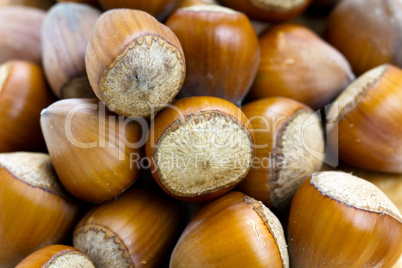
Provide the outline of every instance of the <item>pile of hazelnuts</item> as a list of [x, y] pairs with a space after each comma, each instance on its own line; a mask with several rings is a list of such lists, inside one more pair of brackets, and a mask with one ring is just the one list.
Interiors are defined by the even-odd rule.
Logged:
[[201, 267], [306, 267], [402, 267], [402, 62], [402, 0], [75, 0], [0, 0], [0, 268], [46, 267], [50, 268]]

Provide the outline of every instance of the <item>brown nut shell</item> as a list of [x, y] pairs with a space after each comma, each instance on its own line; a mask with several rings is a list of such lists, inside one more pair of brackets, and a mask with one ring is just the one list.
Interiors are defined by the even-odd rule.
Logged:
[[212, 96], [222, 98], [239, 105], [248, 92], [255, 77], [259, 59], [259, 49], [257, 36], [249, 20], [244, 14], [216, 5], [196, 5], [179, 9], [169, 17], [166, 23], [179, 38], [186, 56], [187, 72], [185, 81], [179, 96], [183, 97], [200, 96]]
[[364, 180], [349, 174], [341, 172], [320, 172], [314, 174], [304, 182], [297, 192], [292, 202], [289, 220], [289, 252], [292, 267], [321, 267], [324, 262], [326, 267], [392, 267], [402, 254], [402, 217], [395, 205], [374, 185]]
[[137, 267], [160, 267], [161, 263], [170, 251], [177, 236], [180, 226], [180, 212], [178, 208], [172, 200], [144, 190], [133, 188], [124, 193], [115, 200], [109, 202], [98, 206], [89, 211], [79, 223], [76, 227], [73, 236], [73, 242], [75, 247], [81, 250], [91, 258], [97, 268], [124, 267], [132, 268]]
[[311, 1], [312, 0], [220, 0], [223, 4], [231, 8], [239, 11], [244, 13], [252, 19], [270, 22], [277, 22], [289, 19], [295, 17], [303, 12], [307, 8]]
[[326, 33], [326, 39], [344, 55], [350, 63], [356, 75], [360, 75], [369, 70], [387, 62], [397, 66], [402, 67], [402, 52], [399, 45], [402, 41], [402, 2], [398, 0], [389, 0], [385, 1], [369, 0], [365, 1], [355, 0], [346, 0], [340, 2], [333, 11], [330, 16], [328, 21]]
[[52, 245], [43, 248], [31, 254], [22, 260], [15, 268], [70, 268], [74, 267], [87, 268], [95, 268], [91, 260], [83, 253], [77, 249], [69, 246], [61, 245]]
[[323, 107], [335, 98], [351, 81], [354, 77], [349, 64], [342, 54], [323, 40], [312, 31], [305, 27], [293, 24], [281, 24], [271, 28], [260, 37], [261, 58], [255, 82], [250, 92], [250, 98], [255, 99], [280, 96], [290, 98], [306, 104], [314, 108], [319, 108]]
[[41, 151], [45, 149], [45, 146], [39, 122], [40, 114], [41, 110], [50, 105], [53, 101], [50, 91], [47, 86], [43, 72], [41, 68], [35, 64], [23, 61], [10, 61], [1, 65], [0, 66], [0, 152], [27, 151]]
[[41, 65], [41, 27], [46, 13], [42, 10], [35, 8], [20, 6], [11, 6], [0, 9], [0, 57], [0, 64], [1, 64], [10, 60], [24, 60], [31, 61], [37, 64]]
[[100, 15], [100, 11], [87, 5], [72, 3], [59, 3], [52, 7], [47, 14], [43, 23], [42, 30], [42, 56], [43, 64], [46, 76], [53, 91], [59, 98], [64, 98], [95, 97], [87, 77], [85, 67], [85, 54], [86, 50], [92, 30], [97, 20]]
[[212, 97], [192, 97], [178, 100], [157, 115], [151, 124], [146, 144], [146, 155], [150, 162], [154, 178], [164, 191], [176, 198], [189, 201], [206, 201], [217, 197], [234, 188], [246, 176], [250, 169], [254, 155], [252, 128], [247, 119], [240, 109], [233, 104], [223, 99]]
[[124, 9], [115, 9], [104, 13], [99, 19], [92, 33], [86, 54], [86, 69], [90, 83], [97, 97], [111, 110], [123, 116], [132, 117], [140, 116], [147, 117], [166, 107], [174, 98], [182, 86], [185, 76], [185, 64], [184, 55], [179, 41], [171, 30], [143, 11]]
[[187, 226], [176, 245], [171, 257], [170, 268], [189, 267], [268, 267], [289, 268], [289, 261], [286, 243], [281, 224], [274, 214], [261, 203], [239, 192], [231, 192], [203, 206]]
[[331, 126], [328, 130], [329, 136], [329, 144], [334, 151], [339, 150], [339, 158], [343, 161], [355, 167], [377, 171], [400, 173], [402, 172], [402, 142], [401, 140], [402, 126], [399, 121], [402, 116], [402, 70], [392, 65], [382, 65], [367, 72], [359, 77], [351, 84], [344, 91], [337, 99], [332, 106], [327, 117]]
[[67, 198], [57, 178], [48, 155], [37, 153], [5, 153], [0, 155], [0, 224], [1, 228], [0, 237], [0, 267], [13, 267], [31, 252], [48, 245], [62, 242], [72, 228], [77, 216], [78, 211], [78, 207]]
[[43, 111], [41, 115], [41, 124], [47, 146], [56, 170], [61, 182], [70, 193], [83, 200], [93, 202], [102, 202], [110, 199], [118, 195], [129, 187], [138, 177], [140, 167], [130, 161], [142, 156], [141, 137], [146, 135], [141, 131], [141, 126], [132, 120], [119, 117], [105, 109], [104, 105], [100, 103], [95, 99], [67, 99], [56, 102]]
[[256, 157], [253, 162], [253, 167], [244, 180], [239, 186], [239, 190], [261, 201], [270, 208], [285, 209], [289, 206], [295, 192], [308, 176], [321, 169], [324, 156], [324, 135], [320, 119], [308, 106], [290, 99], [279, 98], [267, 98], [252, 102], [242, 107], [242, 111], [250, 121], [254, 132]]
[[144, 11], [148, 13], [153, 16], [160, 21], [164, 20], [176, 7], [180, 4], [181, 0], [149, 0], [145, 1], [141, 0], [99, 0], [99, 2], [105, 10], [121, 8], [126, 8], [140, 10]]

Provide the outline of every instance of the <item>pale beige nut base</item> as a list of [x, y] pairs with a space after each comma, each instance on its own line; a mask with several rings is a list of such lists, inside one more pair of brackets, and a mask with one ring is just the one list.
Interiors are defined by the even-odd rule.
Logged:
[[328, 115], [329, 123], [328, 133], [332, 130], [336, 123], [339, 123], [348, 113], [356, 108], [365, 95], [380, 79], [384, 73], [387, 67], [386, 65], [382, 65], [368, 71], [362, 75], [349, 85], [336, 100], [331, 107]]
[[103, 74], [100, 80], [100, 90], [106, 105], [110, 109], [123, 116], [134, 117], [140, 116], [145, 117], [155, 113], [169, 104], [177, 94], [184, 80], [185, 72], [184, 59], [176, 47], [174, 47], [165, 40], [156, 36], [147, 35], [139, 38], [129, 45], [123, 53], [119, 55]]
[[279, 250], [282, 262], [282, 268], [289, 268], [289, 257], [284, 233], [282, 225], [278, 219], [268, 208], [263, 205], [263, 203], [252, 198], [246, 196], [245, 201], [253, 208], [263, 221], [266, 226], [274, 239]]
[[64, 195], [63, 191], [60, 184], [58, 180], [49, 156], [47, 154], [39, 153], [31, 153], [19, 152], [17, 153], [4, 153], [0, 154], [0, 167], [7, 169], [11, 173], [17, 178], [21, 180], [30, 185], [41, 188], [59, 195]]
[[341, 172], [327, 171], [329, 172], [319, 172], [312, 175], [310, 182], [312, 185], [324, 195], [358, 209], [389, 215], [402, 223], [402, 217], [398, 209], [388, 198], [384, 193], [373, 184], [367, 181], [347, 173]]
[[302, 109], [297, 112], [279, 131], [274, 151], [275, 155], [275, 173], [272, 179], [268, 183], [270, 191], [270, 197], [273, 204], [277, 207], [287, 206], [290, 202], [292, 197], [302, 183], [313, 173], [320, 170], [323, 164], [323, 157], [325, 149], [323, 131], [318, 116], [307, 109]]
[[254, 152], [252, 138], [249, 130], [234, 118], [230, 116], [217, 111], [206, 111], [182, 118], [173, 123], [164, 133], [158, 142], [154, 157], [160, 182], [173, 194], [184, 197], [192, 197], [209, 193], [235, 185], [243, 179], [250, 170]]
[[80, 252], [71, 250], [69, 251], [64, 251], [57, 255], [52, 258], [49, 262], [45, 264], [44, 268], [95, 268], [95, 267], [90, 259], [86, 256]]
[[85, 253], [93, 262], [97, 268], [109, 268], [111, 267], [128, 268], [134, 267], [129, 257], [129, 254], [126, 247], [116, 234], [109, 230], [103, 227], [95, 225], [88, 225], [81, 228], [75, 232], [73, 239], [74, 247]]
[[302, 5], [307, 1], [303, 0], [249, 0], [254, 6], [262, 10], [270, 11], [273, 10], [282, 11], [286, 11], [291, 10], [298, 7]]

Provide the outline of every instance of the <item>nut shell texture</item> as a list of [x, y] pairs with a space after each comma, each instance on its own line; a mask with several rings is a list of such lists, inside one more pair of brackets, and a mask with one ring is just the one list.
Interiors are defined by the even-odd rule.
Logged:
[[95, 268], [91, 260], [84, 254], [80, 251], [74, 248], [69, 246], [59, 245], [52, 245], [43, 248], [33, 253], [28, 256], [15, 267], [18, 268], [69, 268], [73, 267], [88, 268]]
[[222, 99], [211, 97], [193, 97], [179, 100], [158, 114], [151, 125], [146, 146], [146, 153], [151, 162], [154, 171], [153, 175], [158, 184], [169, 194], [179, 199], [204, 201], [215, 197], [235, 187], [249, 172], [254, 155], [253, 140], [246, 117], [235, 105]]
[[289, 99], [277, 97], [279, 98], [265, 98], [248, 104], [242, 107], [242, 111], [248, 117], [255, 132], [255, 139], [256, 157], [254, 161], [253, 168], [239, 187], [242, 192], [264, 202], [265, 205], [279, 209], [283, 209], [288, 207], [295, 192], [308, 176], [321, 169], [324, 152], [324, 137], [320, 119], [310, 108], [298, 102]]
[[9, 153], [0, 155], [0, 228], [2, 231], [0, 234], [0, 267], [13, 267], [31, 252], [48, 245], [61, 242], [66, 236], [73, 226], [78, 212], [78, 207], [67, 198], [59, 183], [48, 155], [36, 153]]
[[111, 110], [123, 116], [148, 116], [155, 113], [169, 104], [180, 90], [185, 77], [185, 61], [181, 46], [177, 38], [171, 30], [157, 21], [147, 13], [138, 10], [118, 9], [106, 12], [99, 19], [92, 34], [86, 53], [86, 68], [91, 86], [99, 99]]
[[225, 99], [236, 104], [242, 101], [249, 90], [255, 76], [259, 60], [259, 49], [257, 36], [248, 18], [243, 14], [230, 9], [215, 5], [196, 5], [179, 9], [171, 15], [166, 24], [179, 38], [186, 56], [187, 70], [186, 79], [179, 95], [183, 97], [200, 96], [213, 96]]
[[45, 72], [48, 80], [55, 94], [60, 98], [87, 97], [95, 97], [87, 77], [85, 67], [85, 54], [91, 32], [100, 14], [98, 10], [89, 6], [75, 3], [61, 3], [52, 7], [47, 14], [42, 27], [42, 58]]
[[186, 228], [176, 245], [171, 257], [170, 263], [170, 267], [174, 268], [181, 267], [289, 267], [289, 262], [286, 244], [282, 227], [278, 219], [262, 203], [257, 201], [238, 192], [233, 192], [225, 195], [214, 201], [207, 204], [199, 211]]
[[50, 91], [47, 86], [43, 71], [40, 67], [32, 63], [23, 61], [11, 61], [0, 65], [0, 152], [29, 151], [37, 151], [44, 150], [44, 142], [39, 122], [40, 114], [41, 110], [51, 104], [53, 100]]
[[282, 21], [290, 18], [295, 17], [301, 13], [307, 8], [311, 1], [312, 0], [222, 0], [223, 4], [229, 7], [244, 13], [252, 19], [270, 22]]
[[139, 166], [130, 164], [130, 157], [137, 158], [142, 154], [141, 135], [146, 135], [141, 132], [141, 127], [135, 122], [118, 116], [106, 110], [104, 106], [95, 99], [67, 99], [56, 102], [43, 111], [41, 115], [41, 124], [48, 149], [58, 175], [65, 188], [72, 194], [81, 199], [92, 202], [102, 202], [110, 199], [118, 195], [130, 186], [137, 178], [139, 174]]
[[400, 119], [402, 115], [402, 70], [392, 65], [382, 65], [367, 72], [354, 81], [338, 98], [331, 107], [328, 117], [331, 126], [337, 126], [337, 128], [331, 127], [328, 129], [329, 133], [329, 143], [333, 150], [339, 150], [339, 155], [340, 159], [353, 166], [371, 170], [398, 173], [402, 173], [402, 155], [401, 129]]
[[292, 24], [281, 24], [271, 28], [260, 37], [261, 57], [256, 79], [250, 92], [250, 98], [255, 99], [280, 96], [290, 98], [304, 103], [313, 108], [320, 108], [326, 105], [336, 97], [354, 78], [351, 68], [349, 64], [343, 55], [330, 45], [324, 41], [312, 31], [305, 27]]
[[402, 252], [402, 226], [401, 215], [395, 205], [374, 185], [364, 180], [343, 172], [320, 172], [312, 175], [298, 190], [293, 200], [289, 220], [289, 248], [292, 267], [318, 267], [324, 263], [329, 267], [390, 267], [397, 262]]
[[40, 65], [41, 61], [41, 27], [46, 13], [42, 10], [30, 7], [16, 6], [10, 6], [12, 7], [0, 8], [0, 26], [1, 24], [0, 33], [0, 64], [12, 60], [25, 60], [34, 62]]
[[180, 4], [181, 0], [150, 0], [146, 1], [140, 0], [99, 0], [99, 2], [103, 8], [107, 10], [111, 9], [122, 8], [126, 8], [140, 10], [145, 11], [159, 20], [163, 20]]
[[120, 267], [161, 267], [161, 262], [170, 251], [177, 234], [179, 223], [179, 211], [172, 200], [161, 197], [154, 193], [150, 193], [143, 190], [134, 188], [129, 190], [115, 200], [109, 202], [96, 207], [87, 213], [77, 226], [74, 232], [73, 239], [74, 246], [88, 255], [94, 262], [97, 268]]
[[402, 67], [402, 55], [399, 44], [402, 42], [402, 1], [398, 0], [377, 1], [375, 0], [348, 0], [346, 1], [341, 1], [336, 7], [329, 18], [326, 33], [326, 39], [344, 55], [350, 63], [356, 75], [360, 75], [365, 72], [382, 64], [389, 63]]

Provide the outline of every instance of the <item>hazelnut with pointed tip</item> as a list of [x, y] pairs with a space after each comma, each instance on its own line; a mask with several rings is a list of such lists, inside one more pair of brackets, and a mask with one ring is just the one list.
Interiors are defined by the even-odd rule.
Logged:
[[402, 217], [395, 205], [374, 185], [364, 180], [347, 173], [339, 172], [319, 172], [314, 174], [301, 185], [293, 199], [289, 219], [288, 236], [291, 267], [321, 267], [325, 263], [325, 267], [392, 267], [400, 257], [402, 252]]
[[94, 99], [66, 99], [54, 103], [42, 112], [40, 121], [49, 153], [61, 182], [68, 191], [76, 197], [89, 202], [102, 202], [119, 195], [138, 179], [140, 166], [134, 160], [142, 156], [141, 137], [146, 135], [141, 131], [141, 126], [136, 121], [119, 117], [105, 109], [105, 106]]
[[260, 202], [239, 192], [231, 192], [203, 206], [187, 226], [176, 245], [170, 260], [170, 268], [193, 267], [260, 267], [289, 268], [289, 260], [287, 247], [281, 223], [271, 211]]
[[328, 129], [328, 139], [330, 147], [334, 150], [339, 152], [339, 158], [343, 161], [355, 167], [377, 171], [397, 173], [402, 173], [402, 126], [399, 121], [402, 116], [402, 70], [394, 66], [386, 64], [377, 67], [363, 74], [347, 87], [335, 101], [331, 107], [327, 116], [329, 120]]
[[354, 78], [349, 64], [342, 54], [323, 40], [312, 31], [305, 27], [293, 24], [281, 24], [271, 28], [260, 37], [261, 58], [257, 73], [256, 79], [250, 92], [250, 98], [255, 99], [280, 96], [290, 98], [306, 104], [314, 108], [320, 108], [331, 102]]
[[46, 15], [42, 28], [42, 58], [45, 74], [54, 93], [60, 98], [89, 97], [95, 97], [88, 80], [85, 68], [85, 54], [86, 50], [92, 30], [97, 20], [100, 15], [100, 11], [92, 7], [86, 5], [73, 3], [60, 3], [53, 6]]
[[39, 153], [1, 153], [0, 158], [0, 224], [1, 228], [0, 237], [0, 267], [13, 267], [31, 252], [48, 245], [62, 242], [73, 227], [78, 213], [78, 207], [66, 194], [56, 176], [50, 159], [48, 155]]

